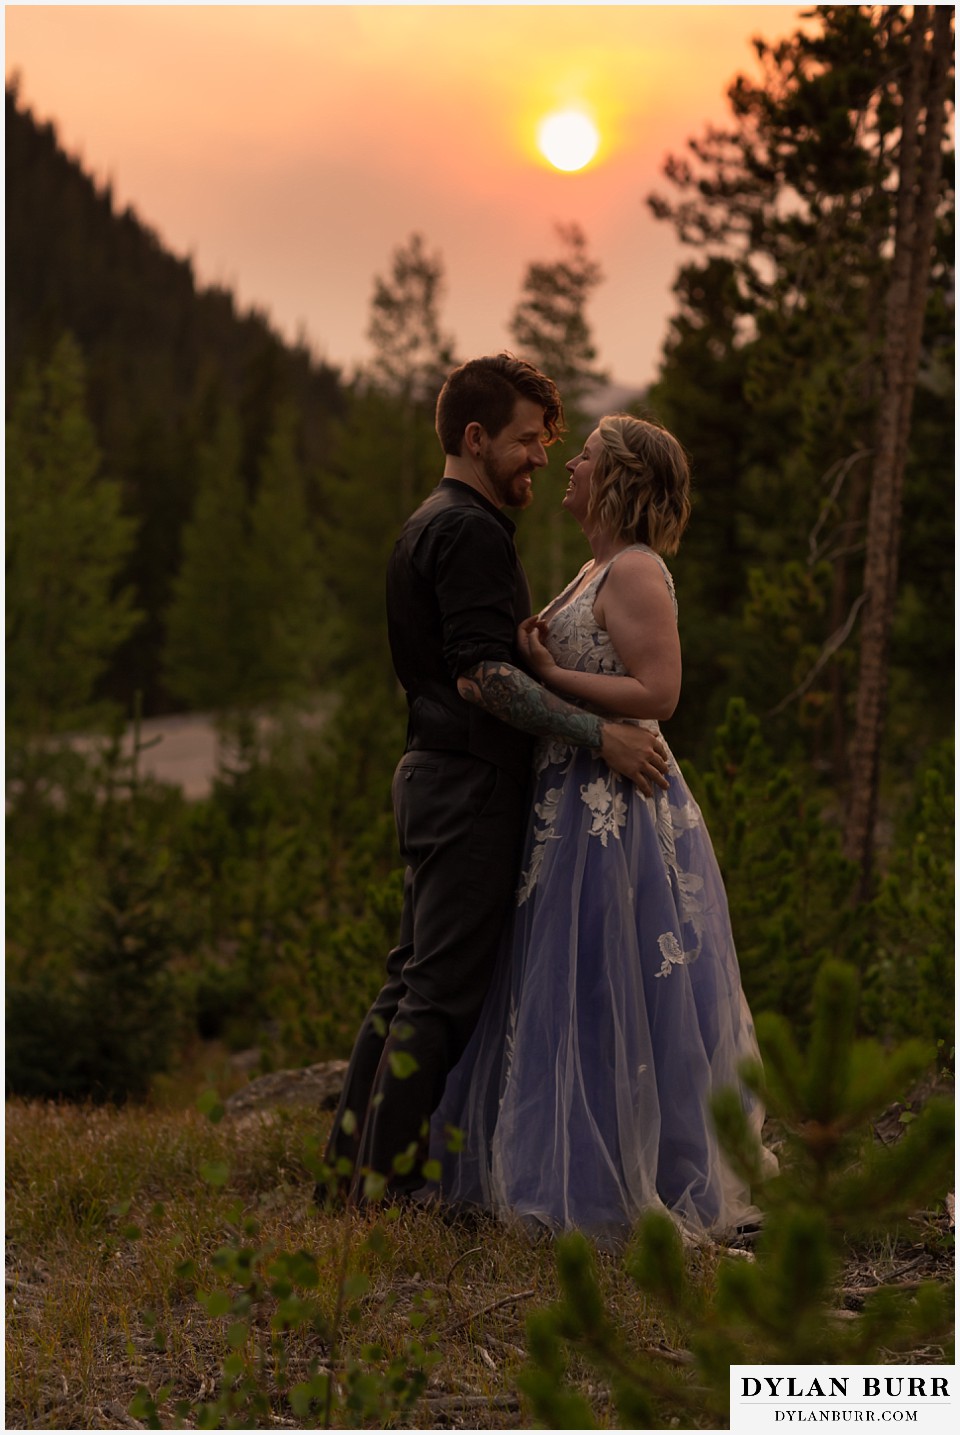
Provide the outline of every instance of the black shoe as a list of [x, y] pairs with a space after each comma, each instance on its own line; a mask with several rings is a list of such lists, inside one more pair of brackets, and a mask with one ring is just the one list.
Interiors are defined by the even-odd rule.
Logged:
[[491, 1209], [470, 1203], [446, 1203], [440, 1202], [436, 1208], [436, 1214], [443, 1223], [450, 1228], [478, 1234], [490, 1231], [497, 1223], [497, 1218]]
[[757, 1241], [762, 1233], [762, 1225], [758, 1223], [747, 1223], [737, 1227], [731, 1236], [724, 1242], [728, 1247], [736, 1249], [750, 1249]]
[[405, 1214], [428, 1215], [450, 1228], [477, 1233], [497, 1222], [493, 1212], [483, 1207], [467, 1203], [445, 1202], [436, 1190], [400, 1190], [392, 1191], [388, 1189], [383, 1198], [377, 1203], [361, 1201], [357, 1203], [363, 1207], [374, 1206], [384, 1212], [396, 1209]]
[[317, 1182], [313, 1188], [312, 1203], [317, 1210], [326, 1213], [341, 1213], [350, 1207], [350, 1181], [342, 1177], [334, 1183], [326, 1182]]

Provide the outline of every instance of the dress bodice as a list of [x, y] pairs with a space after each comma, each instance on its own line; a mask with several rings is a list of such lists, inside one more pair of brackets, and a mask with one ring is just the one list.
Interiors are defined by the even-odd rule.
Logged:
[[[597, 569], [588, 582], [577, 592], [577, 588], [589, 564], [585, 565], [570, 583], [539, 615], [549, 624], [545, 644], [555, 661], [564, 668], [603, 674], [623, 675], [626, 670], [607, 632], [599, 625], [594, 612], [595, 600], [612, 566], [624, 552], [637, 551], [649, 553], [661, 567], [676, 612], [676, 600], [672, 578], [663, 560], [646, 545], [637, 544], [623, 550]], [[642, 615], [638, 615], [638, 621], [643, 622]]]

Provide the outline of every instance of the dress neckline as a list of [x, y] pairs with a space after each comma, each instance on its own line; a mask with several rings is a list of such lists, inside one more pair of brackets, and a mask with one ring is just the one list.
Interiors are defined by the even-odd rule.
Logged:
[[654, 553], [650, 546], [642, 543], [635, 543], [617, 551], [596, 568], [589, 578], [577, 592], [570, 593], [582, 579], [585, 571], [590, 562], [596, 563], [596, 559], [588, 560], [570, 582], [561, 591], [541, 612], [541, 616], [548, 613], [556, 614], [565, 609], [588, 593], [595, 582], [624, 553], [637, 550]]

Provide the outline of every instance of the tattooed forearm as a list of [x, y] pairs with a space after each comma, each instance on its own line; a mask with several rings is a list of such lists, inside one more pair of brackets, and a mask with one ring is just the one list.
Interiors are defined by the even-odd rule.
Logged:
[[599, 748], [602, 740], [601, 718], [572, 705], [545, 688], [512, 665], [490, 661], [479, 663], [458, 680], [458, 689], [462, 697], [479, 705], [494, 716], [523, 731], [539, 736], [554, 736], [578, 746]]

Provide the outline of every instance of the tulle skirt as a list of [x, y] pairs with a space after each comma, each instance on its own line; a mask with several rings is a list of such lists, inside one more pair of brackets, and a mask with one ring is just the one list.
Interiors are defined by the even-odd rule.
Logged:
[[[431, 1123], [431, 1154], [442, 1163], [441, 1193], [450, 1201], [486, 1207], [502, 1217], [532, 1220], [556, 1231], [578, 1227], [599, 1239], [624, 1233], [645, 1210], [664, 1207], [691, 1231], [718, 1233], [756, 1219], [749, 1191], [728, 1166], [719, 1149], [710, 1114], [711, 1096], [724, 1087], [739, 1087], [749, 1122], [759, 1136], [764, 1112], [738, 1080], [739, 1065], [758, 1054], [752, 1019], [743, 993], [722, 880], [701, 813], [672, 759], [669, 790], [647, 800], [587, 751], [544, 742], [538, 750], [537, 778], [516, 904], [481, 1018]], [[462, 1149], [450, 1151], [450, 1128], [462, 1133]]]

